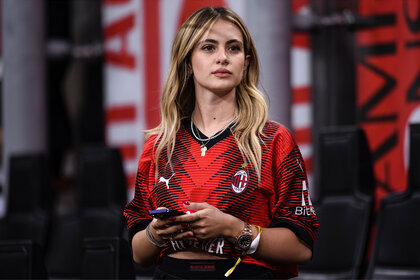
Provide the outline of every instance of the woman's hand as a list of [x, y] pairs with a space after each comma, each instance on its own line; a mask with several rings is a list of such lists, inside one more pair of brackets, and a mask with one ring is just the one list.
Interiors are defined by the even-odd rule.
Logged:
[[242, 221], [231, 215], [224, 213], [217, 208], [207, 203], [191, 203], [187, 202], [183, 205], [189, 210], [195, 211], [195, 213], [173, 217], [177, 223], [186, 224], [193, 236], [198, 239], [206, 239], [220, 237], [225, 237], [231, 239], [236, 237], [241, 231], [244, 225]]
[[[187, 229], [187, 225], [174, 221], [174, 216], [169, 218], [165, 219], [154, 218], [150, 224], [150, 232], [157, 242], [162, 243], [169, 241], [175, 240], [186, 239], [193, 239], [193, 233]], [[162, 207], [157, 209], [163, 209]]]

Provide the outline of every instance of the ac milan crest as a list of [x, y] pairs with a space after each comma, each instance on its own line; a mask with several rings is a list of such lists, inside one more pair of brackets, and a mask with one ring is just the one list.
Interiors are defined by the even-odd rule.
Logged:
[[236, 193], [240, 193], [244, 191], [247, 185], [248, 181], [248, 175], [246, 171], [244, 170], [239, 170], [233, 177], [231, 182], [232, 190]]

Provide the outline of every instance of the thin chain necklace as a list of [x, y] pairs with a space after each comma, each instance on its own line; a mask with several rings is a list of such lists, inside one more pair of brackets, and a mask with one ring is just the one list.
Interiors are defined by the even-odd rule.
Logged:
[[[201, 138], [196, 135], [194, 131], [193, 120], [193, 115], [191, 115], [191, 130], [193, 134], [193, 135], [197, 140], [201, 142], [201, 156], [205, 156], [207, 149], [206, 145], [210, 142], [209, 141], [219, 136], [220, 135], [237, 120], [237, 117], [235, 117], [221, 130], [215, 134], [207, 138]], [[198, 133], [198, 128], [197, 130], [197, 135]]]
[[[209, 142], [212, 139], [208, 138], [208, 140], [204, 143], [203, 141], [199, 140], [201, 143], [201, 156], [205, 156], [207, 150], [207, 146], [206, 146]], [[194, 130], [196, 130], [197, 134], [199, 134], [198, 130], [195, 126], [193, 130], [192, 130], [194, 137], [195, 135]]]

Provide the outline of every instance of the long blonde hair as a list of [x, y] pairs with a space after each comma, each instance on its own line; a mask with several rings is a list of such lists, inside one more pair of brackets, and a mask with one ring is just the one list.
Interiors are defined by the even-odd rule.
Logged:
[[[191, 116], [195, 103], [194, 80], [189, 74], [189, 66], [191, 62], [191, 54], [195, 46], [204, 33], [211, 27], [214, 22], [220, 19], [233, 23], [243, 34], [245, 56], [250, 55], [249, 64], [240, 83], [236, 89], [236, 103], [238, 118], [232, 129], [232, 133], [237, 143], [239, 149], [246, 162], [250, 163], [256, 172], [259, 180], [261, 178], [262, 150], [262, 142], [261, 138], [268, 113], [268, 107], [264, 96], [257, 88], [259, 80], [259, 63], [255, 47], [251, 37], [245, 25], [239, 16], [227, 7], [206, 7], [198, 10], [187, 19], [177, 33], [172, 47], [170, 68], [162, 92], [160, 105], [161, 109], [161, 122], [156, 128], [146, 131], [146, 136], [156, 135], [155, 156], [158, 160], [163, 150], [167, 148], [168, 163], [170, 162], [175, 146], [176, 134], [180, 127], [182, 120]], [[158, 172], [159, 161], [156, 159], [156, 172]]]

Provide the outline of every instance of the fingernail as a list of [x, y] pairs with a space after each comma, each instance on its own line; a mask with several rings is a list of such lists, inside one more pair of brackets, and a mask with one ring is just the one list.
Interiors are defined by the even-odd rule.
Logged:
[[175, 221], [176, 219], [176, 217], [171, 217], [169, 218], [171, 221]]
[[192, 233], [188, 233], [189, 238], [190, 237], [193, 237], [195, 235]]
[[183, 204], [186, 205], [190, 205], [190, 202], [188, 201], [184, 201]]

